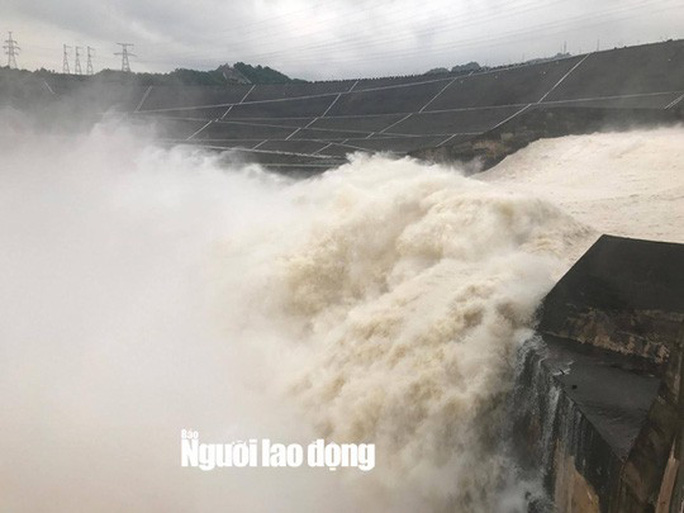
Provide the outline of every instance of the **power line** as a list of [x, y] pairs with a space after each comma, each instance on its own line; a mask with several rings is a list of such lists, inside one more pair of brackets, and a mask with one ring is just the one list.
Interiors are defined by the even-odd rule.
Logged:
[[[354, 9], [354, 19], [346, 19], [338, 21], [334, 10], [329, 15], [318, 19], [317, 21], [335, 21], [335, 27], [349, 37], [302, 45], [305, 47], [314, 48], [322, 45], [337, 48], [341, 45], [352, 43], [366, 46], [369, 42], [369, 38], [359, 37], [355, 30], [369, 11], [377, 10], [378, 5], [383, 5], [375, 3], [370, 7], [359, 9]], [[565, 0], [555, 0], [550, 2], [543, 0], [539, 6], [539, 0], [534, 0], [530, 3], [523, 3], [505, 11], [494, 15], [488, 12], [478, 12], [464, 16], [457, 12], [439, 16], [441, 26], [450, 19], [456, 20], [461, 24], [474, 25], [476, 21], [485, 21], [490, 22], [498, 18], [507, 19], [511, 16], [565, 2]], [[278, 18], [274, 17], [240, 27], [231, 28], [229, 32], [239, 35], [239, 43], [254, 42], [259, 46], [264, 46], [264, 41], [273, 43], [276, 52], [281, 53], [284, 47], [290, 49], [288, 40], [298, 41], [302, 39], [299, 33], [275, 40], [271, 38], [268, 30], [260, 29], [256, 31], [244, 31], [245, 27], [266, 23]], [[412, 38], [432, 35], [436, 28], [432, 26], [412, 32], [407, 37]], [[370, 42], [393, 42], [397, 35], [395, 31], [391, 33], [371, 38]], [[308, 31], [308, 35], [316, 34], [327, 35], [329, 31], [323, 26], [318, 28], [314, 27]], [[202, 54], [202, 50], [191, 50], [180, 54], [186, 57]], [[425, 13], [438, 14], [444, 10], [440, 8], [424, 9]], [[402, 21], [407, 21], [414, 18], [414, 10], [409, 8], [408, 16], [403, 17]], [[274, 53], [270, 50], [262, 50], [260, 54], [258, 50], [247, 56]], [[408, 9], [399, 9], [393, 8], [389, 11], [393, 14], [406, 12]], [[437, 27], [438, 30], [445, 30], [452, 31], [459, 26]], [[311, 12], [310, 7], [300, 12]], [[221, 35], [223, 30], [216, 34]], [[277, 17], [282, 18], [288, 14]]]
[[[626, 19], [628, 12], [653, 6], [659, 0], [645, 0], [630, 6], [609, 10], [596, 12], [589, 16], [585, 15], [539, 24], [528, 28], [511, 30], [477, 37], [471, 37], [453, 41], [445, 41], [434, 45], [429, 49], [430, 55], [451, 54], [457, 49], [477, 47], [481, 48], [505, 43], [513, 38], [523, 41], [523, 35], [532, 38], [539, 37], [540, 33], [547, 35], [564, 30], [578, 22], [582, 22], [584, 27], [599, 25], [611, 20], [605, 18], [612, 16], [616, 19]], [[287, 59], [291, 63], [317, 62], [327, 56], [328, 48], [333, 49], [331, 44], [303, 46], [296, 49], [296, 57]], [[360, 61], [367, 62], [392, 58], [410, 57], [420, 54], [426, 50], [419, 48], [411, 48], [390, 52], [374, 52], [368, 47]], [[258, 58], [263, 59], [270, 59], [277, 56], [277, 52], [261, 53]], [[407, 41], [411, 37], [402, 35], [394, 39], [395, 44]], [[651, 9], [650, 13], [669, 10], [669, 6], [656, 9]], [[351, 52], [353, 47], [345, 48]], [[337, 48], [344, 48], [343, 44]]]
[[117, 52], [113, 55], [120, 55], [122, 58], [122, 63], [121, 67], [122, 71], [127, 72], [131, 72], [130, 68], [129, 57], [135, 57], [136, 55], [129, 52], [129, 47], [131, 48], [135, 45], [131, 43], [115, 43], [123, 48], [122, 49], [121, 52]]
[[[464, 16], [457, 11], [441, 14], [436, 24], [414, 30], [394, 30], [367, 37], [360, 37], [359, 32], [354, 30], [361, 20], [345, 20], [335, 26], [343, 36], [332, 39], [328, 37], [321, 42], [291, 45], [290, 41], [297, 43], [303, 40], [298, 33], [276, 40], [270, 38], [268, 33], [257, 33], [260, 43], [254, 51], [242, 54], [240, 58], [253, 58], [260, 59], [282, 55], [284, 50], [294, 53], [321, 50], [337, 53], [341, 49], [357, 49], [365, 54], [369, 46], [375, 46], [385, 42], [388, 46], [403, 41], [412, 41], [417, 38], [432, 37], [439, 33], [448, 35], [458, 33], [463, 29], [477, 27], [498, 20], [507, 20], [514, 15], [519, 15], [565, 3], [564, 0], [547, 1], [515, 4], [515, 6], [496, 13], [480, 10]], [[308, 34], [327, 34], [324, 25], [319, 31], [314, 27]], [[202, 51], [183, 52], [183, 56], [190, 57]], [[409, 12], [410, 16], [402, 17], [402, 21], [410, 21], [414, 16]], [[244, 34], [240, 34], [239, 43], [243, 43], [246, 39]], [[389, 12], [395, 14], [404, 10], [393, 9]], [[443, 12], [442, 8], [429, 11], [436, 13]], [[272, 45], [264, 45], [263, 41], [273, 43]], [[350, 30], [343, 30], [348, 26]]]
[[[433, 52], [441, 47], [448, 50], [461, 46], [476, 46], [475, 42], [501, 41], [506, 36], [532, 32], [536, 34], [548, 28], [561, 26], [565, 27], [572, 26], [577, 22], [592, 22], [599, 18], [653, 6], [658, 4], [660, 0], [647, 0], [634, 2], [615, 8], [594, 12], [590, 15], [583, 14], [578, 16], [538, 24], [534, 26], [491, 34], [488, 33], [478, 37], [469, 37], [456, 41], [445, 41], [432, 46], [429, 51]], [[320, 59], [330, 52], [338, 52], [342, 50], [358, 50], [363, 51], [363, 59], [367, 58], [372, 46], [382, 43], [395, 45], [401, 43], [412, 41], [415, 37], [413, 33], [401, 34], [394, 34], [384, 35], [367, 40], [354, 36], [342, 41], [328, 41], [315, 44], [304, 44], [287, 49], [296, 55], [295, 62], [310, 59]], [[445, 31], [454, 32], [456, 28], [466, 29], [480, 24], [464, 23], [457, 19], [453, 19], [454, 23], [447, 24], [432, 30], [432, 34]], [[253, 56], [260, 59], [276, 58], [282, 55], [282, 49], [258, 53], [254, 51]], [[406, 53], [419, 54], [425, 51], [422, 47], [410, 50], [402, 50], [393, 53], [400, 55]], [[383, 52], [383, 58], [391, 54]]]
[[66, 74], [70, 74], [70, 70], [68, 58], [68, 51], [71, 47], [65, 44], [63, 44], [63, 73]]
[[[308, 42], [298, 34], [275, 39], [273, 34], [262, 34], [262, 43], [240, 54], [241, 59], [260, 60], [264, 64], [274, 64], [274, 61], [302, 64], [320, 62], [324, 59], [334, 59], [343, 51], [358, 53], [356, 63], [418, 55], [429, 51], [431, 56], [439, 54], [450, 55], [457, 49], [490, 47], [500, 44], [508, 44], [512, 38], [527, 34], [529, 40], [543, 35], [548, 37], [550, 32], [558, 33], [569, 30], [576, 30], [580, 23], [583, 29], [587, 25], [597, 26], [611, 21], [611, 17], [616, 16], [622, 19], [635, 17], [635, 10], [650, 8], [649, 14], [682, 8], [680, 0], [669, 0], [660, 8], [652, 8], [660, 3], [652, 0], [630, 0], [619, 5], [587, 15], [558, 19], [546, 23], [518, 26], [512, 31], [494, 31], [484, 30], [481, 35], [460, 34], [465, 30], [480, 27], [486, 28], [494, 20], [508, 19], [512, 14], [519, 15], [562, 2], [556, 0], [541, 5], [537, 2], [518, 4], [504, 12], [491, 14], [479, 11], [470, 16], [458, 16], [457, 12], [444, 14], [437, 25], [413, 30], [394, 31], [390, 33], [379, 33], [369, 37], [362, 37], [358, 31], [340, 31], [344, 36], [332, 40], [328, 38], [319, 42]], [[418, 37], [428, 37], [443, 36], [428, 48], [405, 48]], [[175, 53], [185, 58], [191, 58], [203, 51], [196, 49]], [[204, 62], [214, 63], [209, 55], [204, 54]], [[242, 38], [236, 45], [242, 44]], [[381, 51], [377, 45], [383, 45]]]
[[20, 48], [17, 44], [17, 41], [13, 39], [11, 30], [8, 37], [4, 42], [6, 43], [3, 46], [8, 57], [7, 66], [11, 68], [17, 69], [16, 55], [20, 52]]
[[[500, 18], [507, 20], [512, 16], [522, 14], [541, 9], [547, 9], [555, 4], [563, 4], [565, 0], [556, 0], [552, 1], [542, 0], [541, 2], [519, 3], [499, 13], [492, 13], [488, 11], [478, 11], [464, 15], [457, 11], [445, 13], [442, 6], [435, 9], [420, 9], [427, 14], [438, 14], [437, 24], [413, 30], [407, 36], [412, 39], [434, 35], [435, 31], [445, 31], [450, 32], [457, 28], [479, 25], [481, 21], [489, 23]], [[353, 29], [363, 20], [365, 10], [354, 9], [354, 13], [358, 19], [347, 19], [343, 24], [336, 23], [336, 28], [349, 29], [343, 31], [347, 37], [333, 42], [333, 44], [345, 44], [355, 40], [365, 44], [365, 40], [358, 37]], [[400, 20], [404, 22], [411, 20], [415, 17], [415, 8], [410, 5], [407, 15]], [[391, 43], [398, 34], [394, 31], [390, 33], [375, 39], [380, 40], [384, 39]], [[407, 9], [390, 9], [390, 14], [407, 13]], [[325, 26], [318, 30], [314, 27], [311, 33], [327, 33]], [[262, 40], [263, 34], [256, 34]], [[241, 37], [241, 42], [245, 37]]]

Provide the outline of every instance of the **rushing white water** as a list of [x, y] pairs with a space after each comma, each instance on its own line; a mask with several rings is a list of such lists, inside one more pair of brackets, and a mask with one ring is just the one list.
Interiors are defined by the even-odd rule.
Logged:
[[478, 176], [482, 180], [502, 186], [507, 190], [528, 192], [553, 203], [580, 221], [590, 225], [600, 232], [631, 237], [684, 243], [684, 147], [682, 143], [684, 128], [676, 127], [620, 133], [607, 133], [588, 136], [574, 136], [536, 141], [529, 148], [509, 157], [498, 166]]
[[[298, 511], [511, 511], [519, 498], [497, 492], [509, 477], [498, 437], [517, 344], [528, 335], [537, 303], [559, 274], [607, 227], [617, 226], [647, 199], [650, 212], [672, 217], [673, 204], [681, 207], [682, 159], [675, 163], [667, 186], [653, 184], [663, 151], [681, 151], [684, 130], [579, 137], [536, 143], [480, 178], [465, 178], [456, 170], [404, 160], [361, 157], [316, 179], [294, 182], [187, 148], [159, 149], [143, 135], [116, 124], [103, 124], [81, 138], [58, 139], [18, 132], [7, 133], [0, 157], [0, 304], [5, 320], [0, 326], [0, 407], [4, 419], [0, 454], [0, 509], [15, 511]], [[318, 469], [222, 469], [207, 473], [179, 467], [179, 431], [188, 427], [215, 441], [263, 437], [304, 444], [320, 436], [340, 442], [375, 442], [376, 469], [367, 473]], [[622, 162], [654, 162], [630, 192], [621, 184], [622, 211], [603, 204], [624, 180]], [[578, 160], [584, 170], [587, 144], [607, 148], [588, 161], [602, 173], [592, 189], [588, 173], [569, 185], [567, 175]], [[632, 218], [620, 233], [631, 235], [656, 234], [683, 242], [678, 226], [665, 222], [656, 230], [641, 231], [641, 218]], [[626, 139], [641, 141], [621, 154]], [[577, 221], [551, 202], [573, 211]], [[540, 198], [553, 191], [552, 202]]]

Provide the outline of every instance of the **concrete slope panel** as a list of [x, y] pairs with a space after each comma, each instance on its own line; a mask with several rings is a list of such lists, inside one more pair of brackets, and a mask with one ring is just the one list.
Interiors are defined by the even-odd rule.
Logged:
[[311, 126], [311, 128], [317, 128], [335, 130], [355, 130], [367, 132], [377, 132], [401, 120], [406, 115], [402, 114], [390, 114], [388, 115], [379, 115], [340, 117], [325, 117], [317, 119]]
[[373, 152], [389, 151], [402, 154], [410, 152], [420, 148], [437, 145], [444, 140], [444, 137], [415, 137], [405, 138], [400, 137], [396, 138], [382, 138], [360, 139], [348, 139], [346, 143], [350, 146]]
[[349, 138], [362, 138], [370, 136], [371, 132], [353, 131], [335, 131], [320, 129], [302, 129], [292, 135], [292, 139], [308, 139], [331, 140], [339, 140]]
[[572, 100], [557, 100], [542, 103], [545, 108], [558, 108], [563, 107], [568, 108], [589, 108], [612, 109], [654, 109], [658, 110], [666, 108], [670, 103], [674, 101], [680, 96], [680, 92], [673, 92], [671, 93], [650, 93], [635, 95], [617, 96], [597, 98]]
[[427, 112], [413, 115], [389, 129], [387, 133], [418, 135], [465, 133], [479, 133], [489, 130], [518, 111], [519, 107], [496, 108], [467, 110], [449, 112]]
[[575, 57], [540, 64], [497, 70], [456, 79], [442, 94], [431, 103], [427, 110], [439, 110], [469, 107], [494, 106], [533, 103], [538, 101], [579, 62], [580, 58]]
[[[35, 82], [36, 92], [65, 102], [77, 102], [85, 108], [103, 111], [114, 109], [126, 112], [134, 111], [145, 94], [147, 87], [115, 82], [106, 81], [96, 77], [90, 81], [88, 76], [62, 75], [50, 75], [44, 79], [32, 79], [28, 82]], [[19, 86], [27, 87], [35, 87], [26, 81]], [[5, 98], [5, 93], [0, 90], [0, 98]]]
[[293, 131], [288, 128], [281, 128], [266, 126], [241, 124], [221, 122], [215, 122], [210, 125], [197, 136], [197, 139], [257, 139], [262, 140], [272, 138], [285, 138]]
[[251, 117], [264, 118], [312, 117], [321, 116], [337, 96], [335, 95], [317, 97], [302, 99], [282, 100], [258, 102], [247, 102], [234, 106], [225, 118], [247, 118]]
[[258, 145], [264, 141], [253, 139], [247, 140], [229, 139], [225, 140], [219, 139], [193, 139], [193, 145], [201, 147], [220, 150], [241, 149], [251, 149]]
[[228, 108], [224, 106], [222, 107], [194, 108], [180, 108], [171, 110], [153, 111], [140, 111], [136, 114], [145, 115], [150, 115], [169, 118], [196, 119], [198, 120], [202, 119], [207, 121], [221, 118]]
[[273, 151], [306, 154], [312, 154], [325, 147], [327, 143], [319, 141], [305, 140], [291, 140], [285, 141], [281, 140], [273, 141], [269, 140], [260, 145], [259, 144], [259, 149]]
[[181, 107], [207, 107], [219, 104], [227, 104], [239, 102], [252, 86], [156, 86], [152, 87], [140, 110], [171, 109]]
[[439, 92], [445, 86], [444, 82], [433, 82], [416, 85], [351, 93], [341, 97], [329, 111], [329, 116], [352, 115], [359, 115], [363, 114], [370, 115], [404, 113], [417, 112]]
[[270, 117], [266, 118], [246, 117], [244, 118], [232, 116], [229, 113], [224, 120], [225, 121], [244, 123], [252, 125], [270, 125], [274, 126], [294, 129], [298, 128], [302, 128], [312, 123], [317, 118], [313, 117], [275, 118]]
[[620, 49], [593, 54], [550, 95], [546, 100], [555, 100], [598, 97], [647, 93], [666, 92], [684, 90], [684, 41], [675, 41], [667, 43]]
[[247, 162], [257, 162], [263, 165], [270, 166], [283, 166], [298, 169], [305, 168], [311, 166], [320, 167], [319, 171], [342, 164], [346, 161], [338, 158], [318, 157], [313, 155], [265, 151], [260, 149], [237, 151], [233, 155]]
[[245, 100], [248, 101], [254, 101], [311, 96], [330, 94], [337, 94], [347, 91], [351, 88], [355, 81], [349, 80], [347, 81], [338, 81], [320, 82], [264, 85], [257, 85], [249, 94]]
[[441, 74], [439, 75], [419, 75], [400, 77], [386, 77], [360, 80], [354, 88], [355, 91], [359, 91], [400, 86], [411, 84], [416, 84], [430, 82], [441, 82], [443, 87], [451, 78], [451, 74]]

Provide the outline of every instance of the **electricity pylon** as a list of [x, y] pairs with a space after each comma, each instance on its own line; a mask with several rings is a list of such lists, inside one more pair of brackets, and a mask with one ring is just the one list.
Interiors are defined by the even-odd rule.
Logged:
[[68, 50], [72, 47], [65, 45], [67, 44], [63, 44], [63, 73], [66, 74], [70, 74], [70, 71], [68, 57]]
[[129, 47], [133, 47], [134, 45], [130, 43], [115, 43], [121, 46], [122, 48], [121, 52], [116, 52], [115, 55], [120, 55], [122, 58], [122, 64], [121, 69], [125, 72], [131, 72], [130, 68], [129, 57], [135, 57], [136, 55], [129, 52]]
[[17, 45], [17, 41], [12, 38], [12, 32], [9, 32], [9, 37], [4, 41], [5, 43], [3, 46], [8, 57], [7, 67], [16, 69], [17, 67], [16, 56], [19, 52], [21, 48]]

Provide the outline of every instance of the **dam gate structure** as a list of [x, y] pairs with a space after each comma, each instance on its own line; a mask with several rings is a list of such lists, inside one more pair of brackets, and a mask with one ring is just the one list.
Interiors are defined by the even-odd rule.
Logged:
[[519, 459], [525, 464], [543, 468], [544, 483], [559, 512], [632, 513], [679, 513], [684, 504], [683, 436], [684, 388], [683, 382], [684, 322], [684, 245], [628, 239], [603, 235], [557, 284], [543, 301], [537, 334], [522, 351], [516, 399], [515, 439], [523, 449]]

